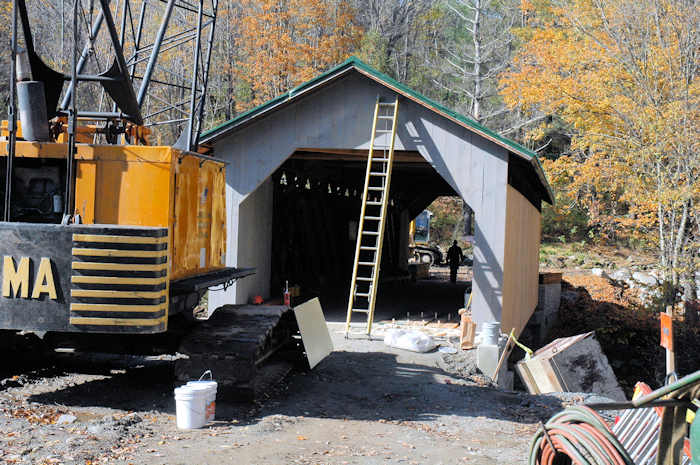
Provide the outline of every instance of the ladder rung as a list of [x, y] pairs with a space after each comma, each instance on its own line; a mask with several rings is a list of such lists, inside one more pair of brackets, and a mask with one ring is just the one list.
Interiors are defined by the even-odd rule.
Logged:
[[361, 246], [360, 249], [363, 250], [370, 250], [375, 251], [379, 249], [377, 247], [367, 246]]
[[375, 231], [363, 231], [363, 234], [379, 236], [379, 232]]
[[394, 117], [393, 116], [379, 115], [378, 118], [379, 119], [393, 120]]
[[368, 190], [375, 191], [383, 191], [386, 189], [382, 186], [370, 186], [369, 185]]
[[356, 293], [358, 292], [354, 293], [355, 297], [363, 297], [368, 298], [370, 295], [370, 293]]
[[373, 281], [373, 278], [363, 277], [358, 277], [360, 276], [356, 277], [356, 280], [361, 281], [369, 282]]
[[350, 311], [360, 313], [365, 313], [365, 314], [369, 313], [369, 309], [358, 309], [354, 308]]
[[371, 216], [365, 216], [364, 219], [371, 220], [381, 220], [381, 217]]
[[370, 175], [386, 177], [387, 175], [387, 173], [377, 172], [370, 172]]
[[377, 103], [381, 106], [393, 106], [396, 104], [392, 102], [379, 102]]
[[377, 158], [373, 157], [372, 160], [372, 162], [387, 162], [390, 160], [387, 158]]
[[382, 202], [376, 201], [367, 201], [366, 204], [369, 205], [382, 205]]
[[387, 133], [391, 133], [394, 131], [390, 129], [375, 129], [375, 133], [379, 133], [383, 134]]
[[369, 266], [375, 266], [375, 263], [373, 262], [358, 262], [358, 265]]

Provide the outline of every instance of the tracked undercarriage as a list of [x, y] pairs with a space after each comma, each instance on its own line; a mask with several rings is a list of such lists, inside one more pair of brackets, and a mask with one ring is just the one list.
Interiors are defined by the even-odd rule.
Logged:
[[198, 378], [205, 370], [211, 370], [218, 384], [219, 393], [233, 400], [253, 400], [286, 375], [294, 366], [303, 363], [304, 357], [298, 327], [293, 311], [285, 306], [241, 306], [227, 305], [216, 310], [211, 318], [198, 324], [182, 339], [178, 351], [188, 357], [178, 359], [175, 368], [175, 377], [183, 382]]

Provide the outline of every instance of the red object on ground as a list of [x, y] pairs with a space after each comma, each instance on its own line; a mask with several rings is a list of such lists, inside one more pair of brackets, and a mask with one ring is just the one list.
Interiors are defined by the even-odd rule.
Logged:
[[264, 302], [263, 297], [259, 295], [258, 295], [253, 298], [253, 304], [258, 305], [262, 305]]

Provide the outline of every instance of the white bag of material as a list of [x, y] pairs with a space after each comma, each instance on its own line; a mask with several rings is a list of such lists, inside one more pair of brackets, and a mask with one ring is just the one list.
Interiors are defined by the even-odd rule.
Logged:
[[391, 347], [422, 353], [431, 351], [437, 346], [433, 338], [419, 331], [412, 331], [393, 328], [387, 331], [384, 338], [384, 343]]

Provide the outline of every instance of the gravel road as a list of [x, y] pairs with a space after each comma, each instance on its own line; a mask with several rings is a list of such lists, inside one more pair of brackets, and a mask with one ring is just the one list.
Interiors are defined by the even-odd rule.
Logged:
[[419, 354], [388, 348], [381, 341], [345, 340], [339, 333], [337, 324], [330, 324], [336, 351], [310, 372], [294, 373], [258, 404], [217, 403], [217, 420], [205, 429], [185, 432], [176, 430], [172, 357], [150, 358], [134, 357], [124, 358], [77, 355], [63, 357], [40, 368], [0, 372], [0, 463], [124, 464], [460, 464], [526, 464], [528, 443], [539, 420], [544, 420], [563, 407], [560, 398], [501, 391], [483, 385], [479, 378], [467, 378], [455, 363], [445, 363], [440, 353]]

